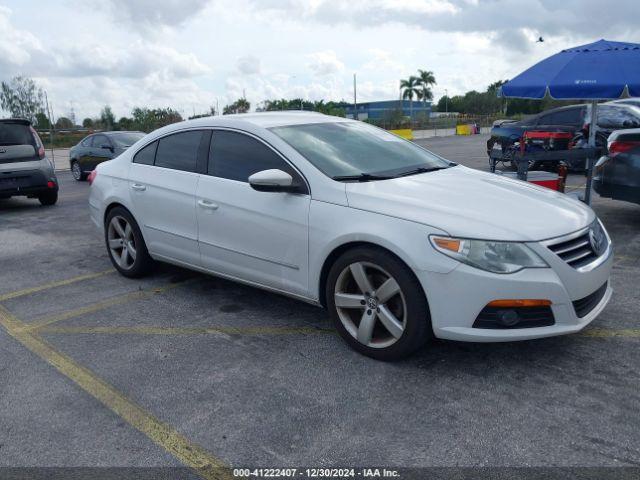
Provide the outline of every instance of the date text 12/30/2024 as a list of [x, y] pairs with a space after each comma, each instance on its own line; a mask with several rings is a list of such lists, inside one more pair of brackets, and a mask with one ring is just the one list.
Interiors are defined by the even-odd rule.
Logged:
[[276, 468], [235, 468], [233, 471], [233, 477], [246, 478], [254, 477], [275, 478], [357, 478], [399, 478], [400, 474], [397, 470], [382, 468]]

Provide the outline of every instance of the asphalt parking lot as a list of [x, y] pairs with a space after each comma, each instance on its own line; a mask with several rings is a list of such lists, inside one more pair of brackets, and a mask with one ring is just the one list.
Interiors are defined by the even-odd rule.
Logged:
[[[160, 266], [153, 275], [142, 280], [128, 280], [114, 273], [101, 238], [88, 219], [88, 184], [75, 182], [69, 172], [59, 172], [61, 193], [58, 205], [46, 209], [33, 199], [0, 200], [0, 466], [99, 467], [189, 466], [205, 477], [224, 475], [218, 467], [325, 467], [329, 466], [444, 467], [565, 466], [640, 467], [640, 210], [640, 206], [596, 198], [594, 208], [615, 240], [616, 260], [611, 279], [615, 295], [601, 316], [581, 334], [519, 343], [473, 344], [437, 341], [404, 362], [380, 363], [353, 352], [335, 333], [325, 311], [278, 295], [168, 266]], [[419, 141], [444, 157], [475, 168], [488, 168], [482, 137], [439, 137]], [[579, 192], [585, 177], [573, 174], [567, 184]]]

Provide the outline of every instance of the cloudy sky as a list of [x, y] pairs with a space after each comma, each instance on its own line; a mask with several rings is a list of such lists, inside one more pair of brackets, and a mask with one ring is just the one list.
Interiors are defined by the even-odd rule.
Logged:
[[[266, 99], [302, 97], [308, 99], [352, 100], [352, 73], [358, 74], [358, 101], [398, 98], [398, 80], [414, 73], [418, 68], [434, 71], [438, 83], [434, 90], [437, 99], [447, 89], [450, 95], [473, 89], [482, 90], [495, 80], [510, 78], [531, 64], [566, 47], [587, 43], [601, 38], [640, 42], [640, 8], [637, 0], [365, 0], [56, 0], [0, 0], [0, 81], [19, 74], [33, 77], [48, 93], [56, 116], [67, 115], [73, 106], [77, 119], [96, 115], [105, 104], [111, 105], [117, 117], [128, 115], [134, 106], [174, 107], [186, 116], [203, 112], [218, 102], [221, 107], [245, 94], [253, 106]], [[545, 43], [535, 43], [537, 36], [544, 36]]]

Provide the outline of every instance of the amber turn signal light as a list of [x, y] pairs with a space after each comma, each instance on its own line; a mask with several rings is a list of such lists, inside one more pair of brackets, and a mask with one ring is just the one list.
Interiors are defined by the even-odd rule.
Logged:
[[507, 308], [530, 307], [536, 307], [549, 306], [553, 303], [549, 300], [541, 299], [501, 299], [492, 301], [487, 305], [488, 307]]
[[449, 238], [436, 237], [432, 237], [433, 241], [438, 247], [458, 253], [460, 251], [460, 247], [461, 241], [457, 239]]

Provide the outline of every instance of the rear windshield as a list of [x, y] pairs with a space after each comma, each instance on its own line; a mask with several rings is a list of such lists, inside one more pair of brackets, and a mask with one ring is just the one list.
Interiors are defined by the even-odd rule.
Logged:
[[23, 124], [11, 123], [4, 123], [0, 122], [0, 146], [30, 145], [37, 149], [34, 137], [31, 132], [28, 126]]
[[120, 133], [114, 133], [109, 136], [116, 145], [116, 146], [125, 148], [132, 145], [145, 136], [145, 134], [140, 132], [124, 132]]

